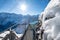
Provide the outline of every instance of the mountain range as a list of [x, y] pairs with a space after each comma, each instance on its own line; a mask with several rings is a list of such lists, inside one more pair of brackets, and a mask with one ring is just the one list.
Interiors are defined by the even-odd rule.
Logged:
[[40, 15], [24, 15], [12, 13], [1, 12], [0, 15], [0, 32], [5, 31], [3, 30], [7, 29], [13, 25], [17, 23], [20, 24], [26, 23], [27, 24], [33, 22], [38, 21], [38, 16]]

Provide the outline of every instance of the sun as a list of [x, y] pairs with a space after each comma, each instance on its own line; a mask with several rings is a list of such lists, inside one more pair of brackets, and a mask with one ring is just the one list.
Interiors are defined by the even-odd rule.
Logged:
[[21, 9], [22, 11], [26, 11], [27, 7], [26, 4], [21, 4], [20, 10]]

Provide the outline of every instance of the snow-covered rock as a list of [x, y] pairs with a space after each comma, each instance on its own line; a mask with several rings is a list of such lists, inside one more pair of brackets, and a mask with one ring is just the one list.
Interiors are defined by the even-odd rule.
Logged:
[[0, 38], [1, 36], [2, 38], [1, 37], [0, 40], [2, 40], [3, 37], [4, 38], [7, 34], [11, 33], [9, 31], [5, 31], [5, 32], [0, 34]]
[[[48, 4], [44, 11], [43, 11], [39, 17], [39, 20], [43, 21], [42, 22], [42, 27], [45, 29], [44, 34], [46, 34], [48, 35], [45, 35], [45, 39], [43, 40], [54, 40], [52, 39], [56, 40], [60, 40], [60, 0], [51, 0]], [[59, 35], [58, 36], [58, 34], [59, 34]]]
[[[1, 40], [8, 34], [10, 34], [10, 32], [9, 31], [6, 31], [2, 33], [1, 32], [0, 37], [3, 37], [1, 38], [0, 39]], [[13, 31], [18, 38], [20, 38], [24, 35], [22, 34], [18, 34], [14, 31]]]

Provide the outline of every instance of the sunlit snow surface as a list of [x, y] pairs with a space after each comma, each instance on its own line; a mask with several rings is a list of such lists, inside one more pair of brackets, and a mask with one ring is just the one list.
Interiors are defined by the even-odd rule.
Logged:
[[52, 39], [56, 40], [60, 40], [60, 0], [51, 0], [45, 9], [41, 14], [39, 17], [40, 21], [41, 19], [43, 23], [42, 22], [42, 27], [45, 29], [44, 34], [43, 36], [44, 40], [52, 40]]

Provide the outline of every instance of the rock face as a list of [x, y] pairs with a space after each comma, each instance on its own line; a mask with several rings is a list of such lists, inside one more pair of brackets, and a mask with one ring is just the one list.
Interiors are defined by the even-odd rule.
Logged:
[[44, 36], [44, 40], [60, 40], [60, 35], [59, 37], [60, 33], [60, 0], [51, 0], [45, 9], [41, 14], [39, 17], [39, 20], [42, 20], [42, 27], [45, 29], [44, 34], [47, 34], [45, 35]]

